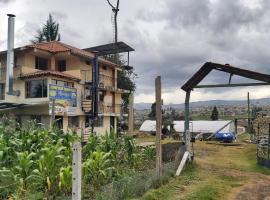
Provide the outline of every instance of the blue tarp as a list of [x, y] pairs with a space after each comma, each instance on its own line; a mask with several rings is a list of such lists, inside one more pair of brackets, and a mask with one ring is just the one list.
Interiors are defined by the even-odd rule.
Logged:
[[219, 132], [217, 134], [216, 132], [215, 138], [216, 140], [226, 142], [232, 142], [235, 138], [235, 134], [232, 132], [227, 133]]

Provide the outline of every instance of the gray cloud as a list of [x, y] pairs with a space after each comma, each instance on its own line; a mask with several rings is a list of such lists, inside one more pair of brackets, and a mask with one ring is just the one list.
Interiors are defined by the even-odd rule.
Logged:
[[[270, 74], [269, 44], [270, 38], [270, 0], [261, 0], [256, 8], [245, 5], [242, 0], [165, 0], [154, 0], [142, 1], [123, 0], [120, 5], [119, 22], [119, 39], [126, 42], [137, 50], [131, 54], [131, 62], [139, 76], [137, 80], [137, 93], [151, 94], [154, 90], [154, 77], [161, 74], [164, 91], [173, 92], [186, 81], [207, 61], [225, 63]], [[42, 0], [28, 1], [29, 7], [17, 7], [19, 29], [16, 34], [17, 44], [26, 44], [36, 32], [40, 25], [47, 17], [49, 13], [53, 14], [60, 24], [60, 29], [63, 41], [82, 48], [113, 41], [112, 26], [110, 21], [111, 11], [106, 2], [81, 0], [77, 2], [69, 0], [46, 0], [45, 6], [40, 6]], [[211, 73], [203, 83], [215, 83], [220, 82], [224, 83], [228, 81], [228, 75], [220, 73]], [[233, 81], [242, 81], [234, 76]], [[19, 1], [13, 1], [14, 5], [19, 5]], [[212, 90], [216, 94], [222, 90]], [[0, 0], [0, 4], [8, 1]]]
[[[153, 92], [153, 87], [148, 85], [153, 84], [154, 76], [161, 75], [165, 86], [168, 90], [180, 86], [207, 61], [213, 61], [223, 63], [229, 63], [236, 66], [267, 73], [270, 73], [270, 68], [269, 53], [270, 48], [268, 44], [269, 39], [269, 20], [270, 14], [269, 10], [270, 6], [267, 0], [261, 1], [261, 5], [257, 8], [251, 8], [245, 5], [239, 0], [218, 0], [214, 2], [207, 0], [198, 1], [194, 0], [168, 0], [164, 9], [156, 11], [149, 11], [145, 9], [140, 10], [137, 15], [139, 19], [144, 23], [167, 23], [158, 35], [158, 40], [154, 40], [150, 37], [146, 39], [142, 31], [136, 27], [132, 26], [130, 31], [133, 36], [136, 32], [138, 38], [144, 36], [145, 40], [141, 39], [139, 41], [145, 43], [148, 48], [141, 49], [137, 50], [137, 56], [141, 58], [135, 62], [138, 67], [138, 75], [143, 74], [137, 82], [141, 92], [146, 93]], [[228, 75], [223, 73], [211, 73], [205, 82], [216, 82], [226, 83], [228, 80]], [[236, 83], [244, 79], [233, 77]], [[135, 45], [141, 46], [139, 42]], [[150, 48], [147, 44], [151, 44]]]
[[0, 4], [6, 4], [14, 1], [16, 0], [0, 0]]

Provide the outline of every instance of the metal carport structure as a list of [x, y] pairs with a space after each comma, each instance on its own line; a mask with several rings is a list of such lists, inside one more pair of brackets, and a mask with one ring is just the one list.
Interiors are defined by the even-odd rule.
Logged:
[[[214, 63], [210, 62], [206, 62], [184, 85], [180, 88], [186, 92], [185, 103], [185, 131], [184, 137], [186, 149], [189, 153], [191, 159], [194, 157], [193, 150], [191, 147], [191, 143], [195, 139], [190, 137], [189, 124], [190, 116], [189, 111], [190, 95], [192, 90], [196, 88], [205, 88], [232, 87], [251, 86], [255, 86], [270, 85], [270, 75], [248, 70], [235, 67], [228, 64], [223, 65], [223, 64]], [[215, 70], [227, 73], [230, 75], [228, 84], [223, 84], [203, 85], [199, 85], [199, 84], [212, 70]], [[231, 81], [233, 75], [237, 75], [245, 78], [252, 79], [256, 81], [260, 81], [261, 82], [247, 83], [242, 83], [232, 84]]]

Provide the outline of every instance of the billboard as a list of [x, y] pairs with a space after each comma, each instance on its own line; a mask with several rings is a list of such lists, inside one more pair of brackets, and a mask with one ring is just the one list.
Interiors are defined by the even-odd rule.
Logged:
[[[76, 88], [73, 88], [65, 86], [61, 86], [50, 84], [49, 85], [49, 96], [50, 100], [56, 100], [55, 101], [55, 115], [62, 115], [66, 114], [70, 116], [73, 115], [75, 115], [77, 104], [77, 92]], [[52, 111], [52, 101], [51, 101], [49, 105], [49, 112], [51, 115]]]

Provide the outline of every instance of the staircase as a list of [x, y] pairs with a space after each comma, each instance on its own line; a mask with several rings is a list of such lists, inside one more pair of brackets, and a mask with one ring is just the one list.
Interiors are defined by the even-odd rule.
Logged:
[[82, 101], [82, 108], [84, 112], [89, 113], [92, 109], [92, 100], [86, 100], [86, 99]]

